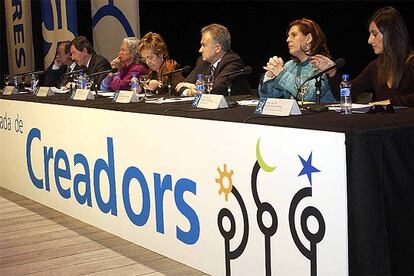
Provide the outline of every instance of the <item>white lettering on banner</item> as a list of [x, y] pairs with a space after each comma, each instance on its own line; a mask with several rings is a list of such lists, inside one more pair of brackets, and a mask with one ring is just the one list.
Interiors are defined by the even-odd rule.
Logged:
[[[4, 126], [0, 133], [0, 185], [83, 221], [212, 275], [348, 275], [345, 140], [344, 134], [329, 132], [154, 115], [0, 99], [0, 126]], [[176, 145], [165, 141], [173, 132], [176, 142], [192, 136], [192, 147]]]
[[[80, 153], [73, 155], [74, 166], [78, 165], [82, 167], [84, 172], [83, 174], [78, 174], [73, 177], [73, 192], [68, 188], [65, 189], [61, 184], [60, 178], [72, 180], [70, 161], [65, 151], [61, 148], [55, 152], [53, 147], [43, 146], [43, 157], [44, 171], [41, 177], [37, 176], [33, 170], [31, 158], [32, 150], [32, 144], [34, 139], [41, 141], [41, 131], [35, 128], [30, 130], [27, 138], [26, 149], [27, 168], [33, 185], [39, 189], [44, 189], [50, 192], [49, 167], [49, 162], [53, 161], [53, 172], [57, 190], [61, 197], [68, 200], [74, 194], [77, 202], [92, 207], [92, 197], [91, 176], [89, 164], [87, 157]], [[131, 222], [138, 226], [142, 226], [146, 224], [148, 220], [150, 211], [150, 196], [147, 182], [145, 177], [139, 168], [131, 166], [124, 173], [122, 184], [122, 192], [125, 210]], [[95, 199], [100, 210], [104, 213], [110, 213], [114, 216], [118, 215], [116, 197], [115, 171], [113, 141], [109, 136], [107, 139], [107, 147], [108, 161], [100, 158], [96, 160], [93, 169], [93, 186], [95, 194]], [[196, 183], [189, 179], [181, 178], [175, 183], [174, 190], [174, 195], [176, 206], [183, 216], [187, 218], [190, 224], [190, 230], [186, 232], [177, 225], [176, 235], [177, 239], [186, 244], [193, 244], [198, 241], [200, 229], [198, 217], [192, 208], [188, 205], [184, 199], [184, 192], [190, 192], [196, 195]], [[163, 234], [164, 230], [163, 202], [164, 194], [167, 190], [173, 192], [171, 175], [166, 175], [162, 180], [160, 174], [154, 172], [154, 180], [156, 212], [156, 231]], [[141, 212], [137, 214], [133, 210], [130, 202], [129, 187], [133, 179], [138, 180], [143, 195]], [[109, 181], [109, 200], [105, 202], [101, 193], [100, 176], [101, 173], [106, 175]], [[80, 191], [80, 184], [83, 183], [85, 190], [84, 195]], [[63, 161], [64, 167], [62, 168], [58, 165]]]
[[[24, 28], [23, 24], [15, 24], [13, 27], [14, 40], [15, 48], [15, 61], [18, 67], [19, 68], [26, 65], [25, 52], [24, 48], [18, 46], [25, 43], [24, 36]], [[15, 22], [22, 19], [22, 5], [21, 1], [13, 1], [13, 6], [15, 10], [13, 14], [13, 22]]]
[[30, 6], [30, 1], [14, 0], [6, 0], [5, 2], [7, 33], [9, 55], [14, 57], [9, 59], [9, 69], [10, 73], [20, 73], [32, 70], [32, 61], [33, 57], [32, 48], [31, 21]]

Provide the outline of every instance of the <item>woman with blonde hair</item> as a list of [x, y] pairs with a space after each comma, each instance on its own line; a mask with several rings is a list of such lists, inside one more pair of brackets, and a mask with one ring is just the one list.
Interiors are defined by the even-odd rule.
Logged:
[[129, 90], [131, 79], [135, 75], [138, 79], [140, 75], [145, 75], [147, 72], [147, 68], [145, 64], [142, 64], [138, 51], [139, 40], [135, 37], [128, 37], [123, 39], [121, 44], [120, 49], [118, 56], [111, 61], [111, 67], [119, 69], [117, 73], [109, 73], [103, 81], [102, 81], [100, 89], [105, 91]]
[[[168, 51], [166, 44], [161, 36], [157, 33], [149, 32], [142, 37], [139, 44], [139, 52], [141, 56], [143, 61], [145, 61], [149, 68], [148, 74], [151, 79], [148, 86], [149, 90], [164, 93], [168, 93], [168, 88], [167, 88], [169, 80], [164, 74], [179, 68], [178, 64], [174, 59], [170, 59]], [[184, 79], [181, 73], [177, 73], [172, 76], [171, 83], [171, 92], [174, 91], [175, 86]]]

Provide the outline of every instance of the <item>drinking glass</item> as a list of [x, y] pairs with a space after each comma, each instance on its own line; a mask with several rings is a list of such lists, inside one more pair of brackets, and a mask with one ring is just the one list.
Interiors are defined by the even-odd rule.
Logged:
[[10, 82], [10, 75], [6, 75], [8, 74], [4, 75], [3, 79], [6, 87], [7, 86], [8, 86]]
[[92, 90], [94, 81], [93, 82], [93, 78], [87, 76], [86, 79], [85, 88], [89, 90]]
[[149, 86], [150, 79], [148, 75], [140, 75], [139, 77], [139, 81], [141, 85], [141, 86], [144, 90], [144, 99], [148, 98], [147, 97], [147, 91], [149, 88], [148, 84]]
[[17, 89], [19, 89], [19, 84], [20, 82], [18, 76], [14, 76], [13, 79], [13, 86]]
[[207, 75], [203, 78], [205, 78], [205, 83], [207, 94], [210, 94], [214, 84], [214, 76], [212, 75]]
[[304, 106], [304, 98], [307, 92], [308, 86], [309, 85], [308, 82], [304, 83], [303, 84], [304, 80], [301, 76], [297, 76], [295, 80], [295, 83], [297, 91], [297, 98], [301, 100], [301, 108], [305, 107]]
[[36, 74], [31, 74], [30, 77], [30, 89], [31, 93], [36, 94], [37, 89], [37, 85], [39, 81], [39, 76]]

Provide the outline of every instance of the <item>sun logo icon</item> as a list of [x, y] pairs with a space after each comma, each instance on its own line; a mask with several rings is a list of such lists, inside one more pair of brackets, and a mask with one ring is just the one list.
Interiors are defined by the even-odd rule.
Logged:
[[218, 192], [221, 195], [224, 191], [225, 196], [225, 200], [228, 201], [228, 194], [231, 193], [233, 185], [232, 182], [233, 169], [229, 172], [227, 172], [227, 166], [225, 163], [223, 166], [223, 171], [221, 171], [220, 167], [217, 167], [217, 171], [218, 171], [220, 177], [215, 179], [215, 182], [219, 184], [220, 186], [220, 188]]

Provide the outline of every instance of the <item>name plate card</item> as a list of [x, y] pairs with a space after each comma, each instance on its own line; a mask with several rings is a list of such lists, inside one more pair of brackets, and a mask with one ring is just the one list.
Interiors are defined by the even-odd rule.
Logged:
[[114, 99], [113, 101], [117, 103], [126, 103], [135, 102], [139, 102], [139, 96], [135, 93], [132, 91], [124, 90], [120, 90], [119, 92], [115, 94]]
[[89, 89], [76, 89], [72, 98], [74, 100], [79, 100], [94, 99], [94, 95], [92, 93]]
[[199, 108], [212, 109], [227, 108], [228, 106], [226, 101], [223, 95], [211, 94], [199, 94], [195, 96], [192, 106], [195, 107]]
[[14, 86], [6, 86], [3, 90], [3, 95], [6, 95], [19, 94], [17, 90]]
[[260, 99], [256, 107], [255, 114], [269, 115], [280, 116], [298, 115], [302, 114], [297, 103], [295, 100], [291, 99], [261, 98], [263, 99]]
[[54, 93], [50, 87], [40, 87], [38, 90], [36, 95], [39, 97], [44, 97], [54, 95]]

